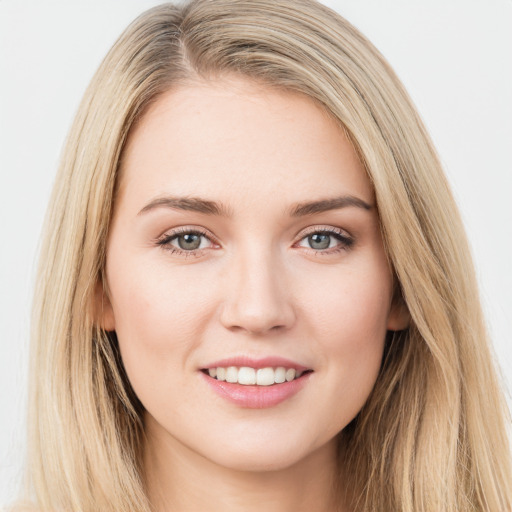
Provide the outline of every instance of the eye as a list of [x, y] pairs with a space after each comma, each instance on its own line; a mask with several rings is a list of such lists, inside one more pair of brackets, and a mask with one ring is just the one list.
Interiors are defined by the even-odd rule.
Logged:
[[211, 238], [203, 231], [186, 228], [180, 228], [162, 236], [156, 243], [163, 248], [174, 253], [191, 254], [202, 251], [200, 250], [211, 248], [215, 245]]
[[309, 233], [298, 242], [297, 246], [311, 249], [317, 252], [324, 252], [331, 253], [349, 249], [353, 245], [354, 241], [352, 237], [351, 237], [341, 230], [332, 228], [330, 229], [318, 229]]
[[204, 247], [204, 236], [200, 234], [194, 233], [189, 233], [176, 236], [170, 243], [176, 242], [180, 249], [187, 250], [194, 250], [199, 249], [203, 245]]

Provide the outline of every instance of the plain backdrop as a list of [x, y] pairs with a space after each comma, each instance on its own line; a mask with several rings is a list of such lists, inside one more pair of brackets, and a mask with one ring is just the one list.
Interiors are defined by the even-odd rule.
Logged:
[[[464, 218], [474, 255], [482, 294], [497, 357], [509, 387], [512, 380], [512, 134], [512, 0], [332, 0], [325, 3], [337, 10], [366, 34], [388, 59], [407, 87], [434, 139]], [[45, 0], [0, 0], [0, 425], [0, 505], [12, 500], [21, 471], [24, 445], [29, 315], [35, 264], [42, 222], [63, 141], [86, 85], [106, 52], [126, 25], [140, 12], [160, 2], [145, 0]]]

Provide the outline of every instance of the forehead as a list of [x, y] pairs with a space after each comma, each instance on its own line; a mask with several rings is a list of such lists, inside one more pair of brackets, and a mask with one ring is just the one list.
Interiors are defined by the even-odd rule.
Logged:
[[250, 199], [271, 198], [278, 190], [280, 201], [302, 201], [334, 194], [352, 193], [371, 203], [373, 199], [373, 191], [365, 170], [343, 130], [316, 102], [301, 94], [279, 90], [239, 78], [225, 78], [214, 81], [194, 83], [165, 93], [154, 102], [131, 132], [122, 158], [120, 195], [143, 195], [154, 198], [160, 194], [213, 196], [217, 200], [224, 199], [233, 206], [247, 205]]

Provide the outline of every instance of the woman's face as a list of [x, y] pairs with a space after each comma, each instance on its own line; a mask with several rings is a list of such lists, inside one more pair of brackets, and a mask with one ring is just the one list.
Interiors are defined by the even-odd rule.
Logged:
[[334, 449], [334, 437], [357, 415], [372, 389], [380, 367], [386, 330], [403, 328], [403, 320], [391, 307], [392, 277], [383, 248], [372, 186], [350, 142], [333, 120], [307, 97], [259, 86], [242, 79], [227, 78], [216, 82], [200, 83], [169, 92], [156, 101], [133, 130], [123, 156], [119, 193], [108, 242], [107, 275], [110, 303], [104, 311], [103, 327], [116, 331], [129, 380], [146, 411], [146, 430], [163, 446], [190, 451], [216, 464], [235, 469], [278, 469], [290, 466], [319, 451]]

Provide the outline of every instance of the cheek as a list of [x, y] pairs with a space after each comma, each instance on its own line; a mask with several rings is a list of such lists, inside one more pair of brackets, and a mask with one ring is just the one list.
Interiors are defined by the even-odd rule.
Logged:
[[[357, 286], [349, 293], [335, 293], [330, 297], [325, 295], [322, 301], [323, 308], [318, 312], [319, 328], [323, 332], [321, 338], [326, 345], [325, 353], [337, 358], [339, 362], [347, 371], [359, 367], [374, 367], [379, 365], [386, 332], [386, 328], [389, 305], [389, 298], [375, 290]], [[366, 372], [360, 371], [362, 375]]]
[[303, 290], [310, 292], [304, 294], [304, 313], [313, 312], [309, 316], [322, 338], [333, 342], [333, 350], [340, 349], [364, 350], [367, 345], [379, 344], [387, 329], [387, 323], [391, 302], [392, 278], [386, 266], [378, 261], [373, 264], [362, 264], [358, 267], [351, 268], [346, 271], [335, 269], [320, 276], [314, 276], [305, 283]]
[[332, 411], [331, 424], [333, 434], [343, 428], [356, 416], [366, 401], [375, 383], [380, 369], [386, 334], [391, 292], [391, 280], [386, 267], [373, 266], [371, 272], [362, 272], [338, 273], [330, 278], [324, 292], [312, 294], [308, 303], [310, 332], [310, 337], [316, 341], [318, 347], [317, 353], [322, 354], [321, 367], [318, 376], [322, 376], [325, 393], [322, 398], [324, 409]]
[[214, 307], [207, 287], [194, 286], [194, 282], [186, 272], [172, 272], [172, 269], [142, 264], [138, 265], [127, 260], [118, 259], [121, 263], [112, 268], [108, 274], [115, 320], [115, 327], [124, 364], [135, 389], [139, 380], [147, 375], [154, 379], [167, 374], [174, 369], [181, 370], [186, 363], [188, 354], [192, 352], [200, 339], [205, 320]]

